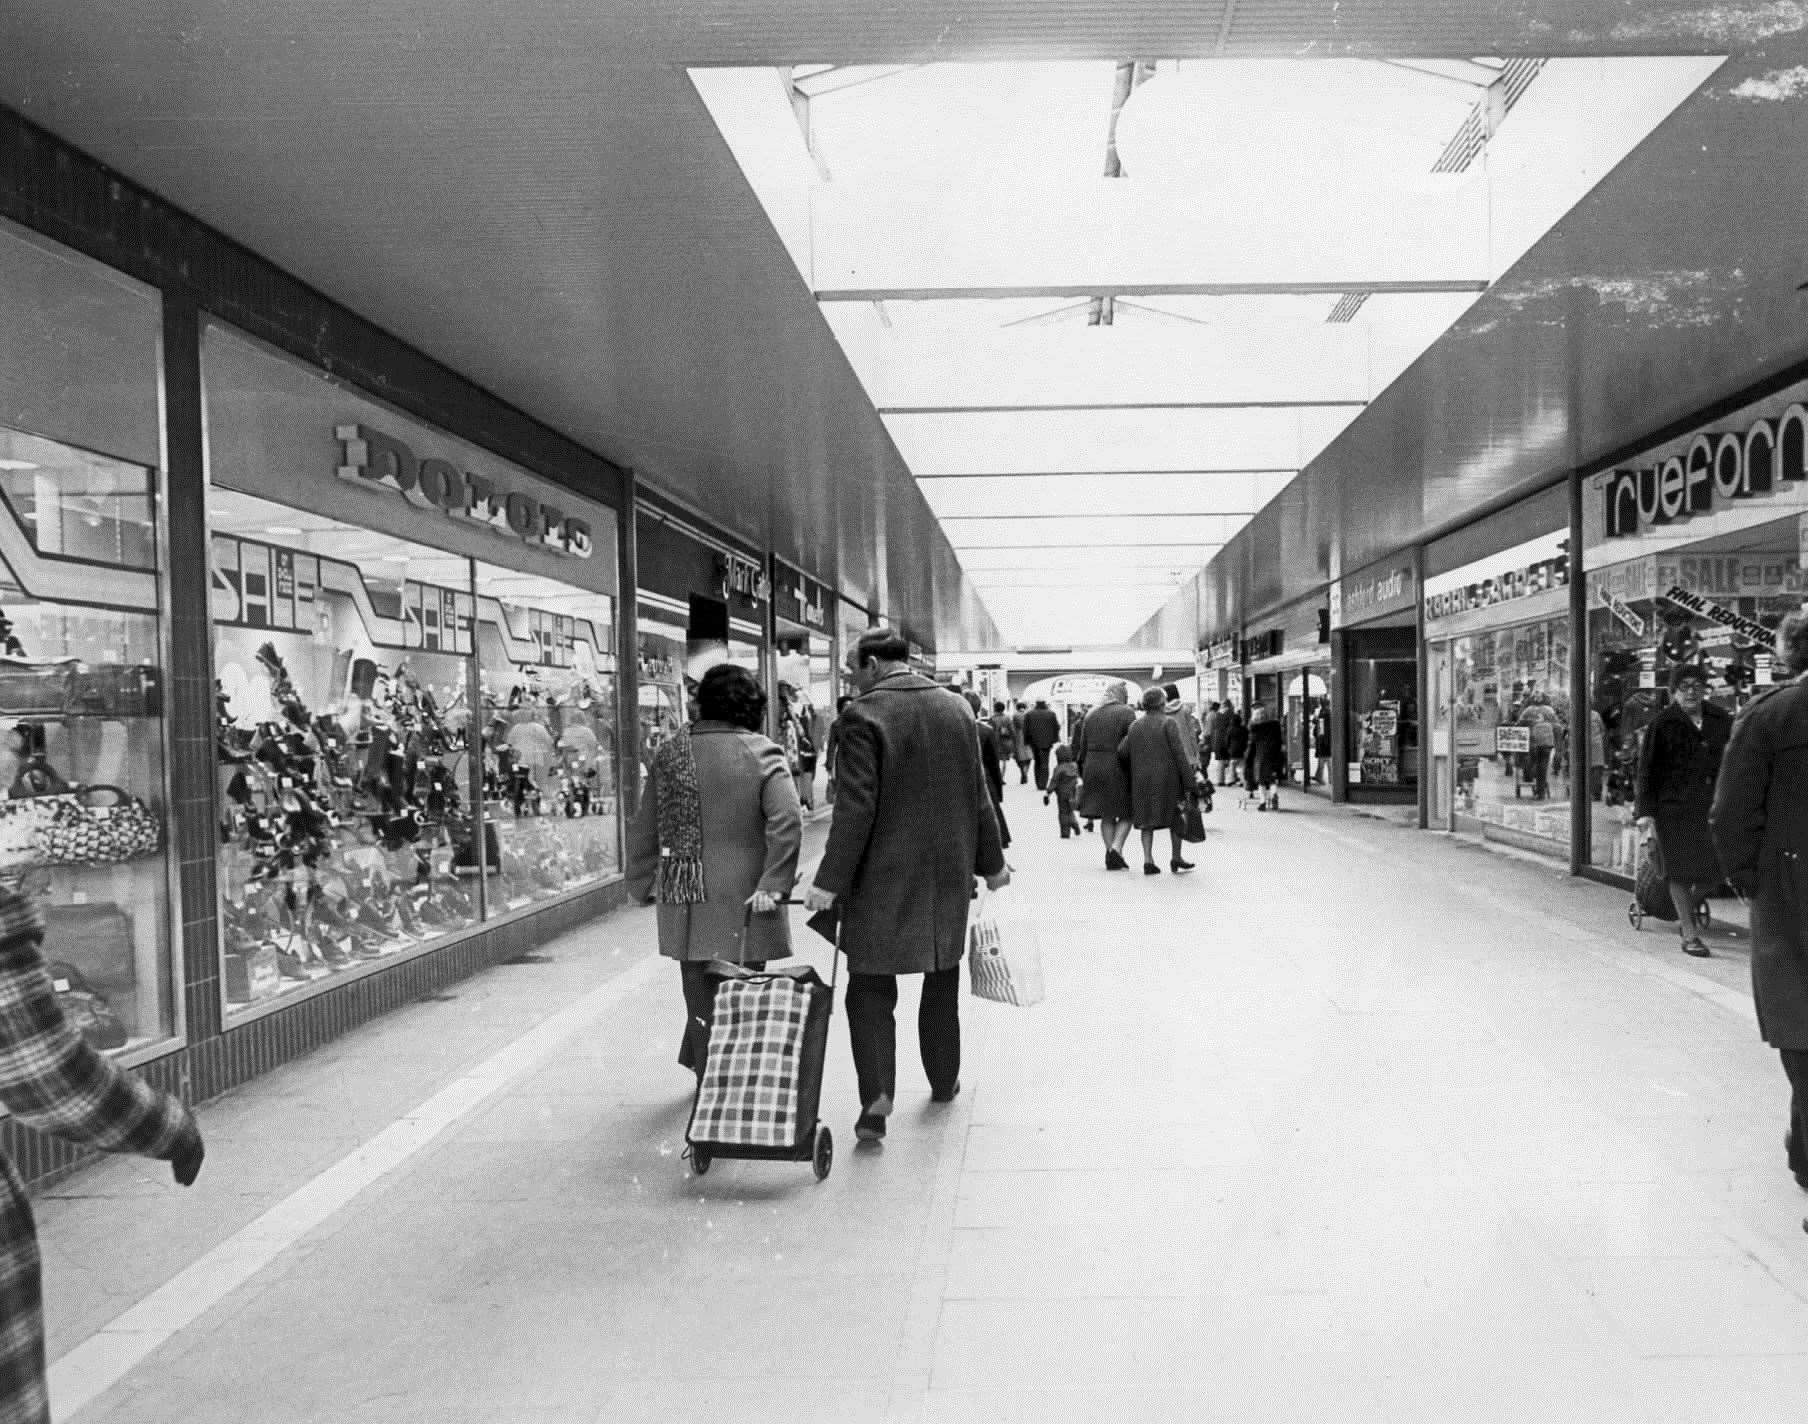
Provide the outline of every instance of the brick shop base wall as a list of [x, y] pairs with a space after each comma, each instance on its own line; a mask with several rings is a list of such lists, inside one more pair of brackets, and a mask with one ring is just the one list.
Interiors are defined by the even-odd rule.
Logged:
[[[439, 950], [310, 998], [143, 1065], [137, 1070], [146, 1080], [192, 1104], [203, 1103], [281, 1065], [301, 1057], [358, 1026], [488, 968], [541, 947], [561, 935], [627, 903], [623, 882], [616, 881], [489, 929], [481, 930]], [[0, 1119], [0, 1147], [12, 1161], [28, 1187], [41, 1188], [69, 1174], [99, 1154], [40, 1133], [7, 1118]]]

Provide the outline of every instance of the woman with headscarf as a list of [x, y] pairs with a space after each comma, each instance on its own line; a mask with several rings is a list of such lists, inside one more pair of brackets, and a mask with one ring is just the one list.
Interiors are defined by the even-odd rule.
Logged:
[[1118, 748], [1135, 719], [1123, 681], [1108, 684], [1102, 701], [1085, 715], [1077, 734], [1074, 754], [1083, 784], [1078, 812], [1089, 820], [1097, 820], [1106, 851], [1105, 863], [1107, 870], [1127, 870], [1127, 864], [1121, 853], [1131, 828], [1131, 796], [1129, 780], [1118, 757]]
[[1711, 954], [1701, 937], [1694, 910], [1700, 893], [1720, 883], [1722, 871], [1711, 833], [1709, 820], [1722, 758], [1732, 733], [1732, 716], [1707, 701], [1707, 670], [1698, 664], [1686, 663], [1671, 670], [1669, 703], [1645, 730], [1637, 771], [1636, 824], [1640, 834], [1656, 840], [1672, 902], [1677, 910], [1682, 951], [1696, 958]]
[[1165, 709], [1167, 700], [1163, 688], [1150, 688], [1142, 698], [1143, 716], [1129, 727], [1120, 742], [1117, 758], [1128, 769], [1132, 822], [1141, 834], [1145, 875], [1160, 874], [1153, 852], [1154, 831], [1166, 828], [1171, 840], [1170, 870], [1179, 874], [1195, 867], [1182, 856], [1182, 802], [1194, 788], [1194, 772], [1180, 729]]
[[1248, 727], [1243, 778], [1245, 793], [1257, 795], [1257, 811], [1280, 810], [1277, 785], [1285, 773], [1286, 761], [1282, 725], [1269, 711], [1265, 704], [1257, 703], [1251, 710]]
[[669, 735], [657, 752], [628, 837], [627, 893], [637, 901], [656, 904], [659, 953], [679, 961], [687, 1018], [678, 1061], [702, 1077], [716, 983], [706, 972], [708, 961], [723, 960], [754, 969], [791, 954], [789, 923], [779, 904], [794, 885], [803, 824], [796, 789], [782, 748], [760, 733], [768, 699], [753, 674], [735, 664], [720, 664], [706, 671], [697, 691], [699, 720]]

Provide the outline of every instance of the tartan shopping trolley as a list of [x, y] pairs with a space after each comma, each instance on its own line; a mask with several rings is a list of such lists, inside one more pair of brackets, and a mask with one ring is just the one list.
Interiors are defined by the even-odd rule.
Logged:
[[[697, 1087], [686, 1137], [692, 1170], [702, 1176], [716, 1158], [810, 1162], [818, 1182], [829, 1176], [833, 1161], [833, 1137], [818, 1115], [828, 1030], [839, 965], [837, 946], [827, 985], [809, 965], [753, 971], [718, 960], [708, 970], [718, 980], [704, 1070]], [[752, 922], [749, 906], [742, 931]], [[780, 904], [798, 903], [788, 896]]]

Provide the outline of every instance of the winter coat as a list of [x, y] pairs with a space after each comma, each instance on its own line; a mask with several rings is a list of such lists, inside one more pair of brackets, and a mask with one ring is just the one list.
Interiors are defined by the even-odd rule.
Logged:
[[1286, 766], [1282, 723], [1274, 718], [1246, 727], [1245, 734], [1246, 747], [1243, 776], [1246, 786], [1254, 787], [1279, 782]]
[[1246, 754], [1249, 742], [1249, 727], [1240, 715], [1233, 714], [1229, 721], [1225, 735], [1226, 739], [1225, 758], [1231, 762], [1240, 762]]
[[[783, 910], [746, 917], [746, 901], [757, 889], [784, 896], [794, 887], [802, 832], [801, 809], [782, 748], [765, 736], [725, 723], [705, 720], [691, 726], [702, 822], [704, 902], [657, 905], [658, 953], [677, 960], [766, 961], [791, 955], [790, 918]], [[657, 811], [662, 789], [657, 773], [650, 775], [627, 836], [627, 892], [637, 903], [651, 899], [659, 856]]]
[[1205, 723], [1203, 747], [1213, 758], [1223, 759], [1226, 755], [1229, 721], [1229, 716], [1220, 708], [1209, 713]]
[[1203, 734], [1198, 718], [1190, 707], [1181, 702], [1169, 715], [1179, 731], [1189, 767], [1199, 768]]
[[1808, 869], [1808, 688], [1799, 681], [1754, 699], [1736, 720], [1724, 756], [1710, 816], [1712, 835], [1725, 876], [1751, 893], [1753, 995], [1763, 1041], [1781, 1050], [1808, 1051]]
[[1160, 710], [1147, 711], [1125, 733], [1118, 750], [1119, 759], [1128, 769], [1131, 797], [1131, 820], [1136, 829], [1164, 829], [1175, 824], [1179, 803], [1193, 789], [1193, 767], [1187, 757], [1183, 738], [1174, 718]]
[[1118, 747], [1137, 716], [1126, 704], [1106, 701], [1091, 709], [1082, 721], [1074, 745], [1076, 765], [1083, 782], [1078, 812], [1087, 819], [1130, 820], [1132, 807], [1129, 779], [1118, 757]]
[[1723, 875], [1709, 827], [1709, 814], [1714, 801], [1716, 780], [1732, 727], [1732, 717], [1711, 703], [1704, 703], [1700, 730], [1673, 701], [1646, 728], [1638, 765], [1635, 816], [1654, 818], [1667, 879], [1706, 886], [1719, 883]]
[[1011, 716], [1005, 713], [997, 713], [989, 720], [994, 730], [1001, 761], [1014, 758], [1018, 744], [1016, 724]]
[[1071, 805], [1075, 798], [1079, 780], [1079, 773], [1073, 762], [1061, 762], [1054, 767], [1050, 774], [1047, 792], [1063, 805]]
[[1060, 741], [1060, 719], [1053, 710], [1045, 707], [1036, 707], [1029, 711], [1024, 717], [1024, 735], [1032, 751], [1048, 752]]
[[900, 672], [885, 676], [844, 710], [838, 756], [838, 792], [834, 819], [814, 884], [836, 895], [841, 909], [841, 943], [851, 973], [910, 974], [949, 969], [961, 961], [976, 876], [992, 876], [1004, 868], [999, 828], [983, 771], [973, 714], [964, 700], [917, 673]]
[[1020, 763], [1029, 763], [1034, 758], [1027, 730], [1027, 713], [1013, 713], [1012, 718], [1014, 741], [1014, 759]]
[[[193, 1122], [186, 1107], [122, 1069], [88, 1045], [66, 1021], [40, 950], [44, 927], [35, 906], [9, 889], [0, 888], [0, 1102], [19, 1123], [82, 1145], [168, 1160]], [[12, 1424], [49, 1424], [38, 1244], [26, 1192], [11, 1162], [0, 1156], [0, 1320], [7, 1325], [0, 1339], [0, 1419]]]
[[996, 733], [988, 721], [977, 720], [977, 729], [981, 758], [981, 764], [999, 825], [1000, 843], [1002, 848], [1010, 848], [1011, 838], [1002, 805], [1004, 781], [1002, 765], [997, 750]]
[[1561, 721], [1554, 708], [1544, 703], [1532, 703], [1523, 710], [1519, 718], [1519, 724], [1529, 729], [1531, 746], [1535, 749], [1555, 747], [1556, 733]]

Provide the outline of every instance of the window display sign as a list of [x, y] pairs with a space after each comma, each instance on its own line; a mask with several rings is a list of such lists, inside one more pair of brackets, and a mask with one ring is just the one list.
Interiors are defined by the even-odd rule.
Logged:
[[775, 557], [773, 563], [772, 596], [775, 616], [796, 626], [816, 632], [827, 632], [829, 615], [832, 599], [825, 585], [811, 578]]
[[1532, 745], [1532, 732], [1530, 727], [1517, 725], [1511, 726], [1502, 725], [1495, 728], [1495, 750], [1499, 753], [1529, 753]]

